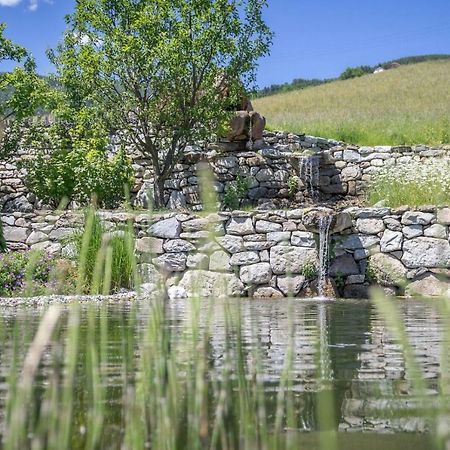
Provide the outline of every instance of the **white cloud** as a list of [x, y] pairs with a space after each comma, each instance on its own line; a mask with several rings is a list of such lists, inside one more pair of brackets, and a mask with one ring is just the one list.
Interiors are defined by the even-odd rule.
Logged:
[[[3, 6], [12, 7], [16, 6], [23, 1], [21, 0], [0, 0], [0, 7]], [[39, 0], [28, 0], [28, 4], [27, 7], [28, 11], [29, 11], [33, 12], [37, 10], [39, 5]], [[50, 5], [54, 4], [53, 0], [44, 0], [44, 2]]]
[[21, 0], [0, 0], [0, 6], [15, 6], [21, 2]]

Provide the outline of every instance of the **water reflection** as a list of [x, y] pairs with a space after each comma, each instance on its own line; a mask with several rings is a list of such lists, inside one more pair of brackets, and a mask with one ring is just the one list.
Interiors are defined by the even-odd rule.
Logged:
[[[259, 348], [263, 375], [268, 397], [275, 396], [280, 377], [285, 367], [286, 353], [291, 338], [294, 352], [289, 374], [296, 400], [299, 419], [299, 428], [306, 430], [317, 430], [317, 392], [330, 389], [334, 398], [336, 423], [335, 428], [341, 431], [407, 432], [422, 432], [428, 430], [429, 425], [419, 411], [418, 399], [412, 388], [401, 349], [369, 301], [339, 301], [330, 303], [296, 300], [291, 302], [235, 300], [229, 302], [219, 301], [203, 301], [199, 319], [202, 325], [211, 327], [210, 356], [212, 369], [220, 369], [224, 363], [224, 354], [226, 350], [225, 322], [235, 315], [233, 307], [240, 307], [245, 352], [249, 365], [253, 364], [254, 346]], [[399, 300], [399, 309], [423, 376], [426, 380], [430, 402], [436, 396], [442, 371], [441, 348], [449, 349], [449, 342], [445, 342], [443, 319], [433, 303]], [[90, 310], [100, 325], [97, 338], [101, 338], [101, 319], [107, 316], [107, 356], [104, 371], [109, 388], [108, 403], [121, 403], [124, 373], [129, 369], [121, 357], [124, 343], [133, 346], [133, 340], [141, 338], [141, 331], [148, 318], [149, 305], [112, 304], [102, 307], [95, 305]], [[7, 377], [11, 367], [11, 357], [13, 346], [25, 350], [36, 329], [43, 310], [34, 308], [6, 309], [2, 310], [2, 333], [4, 344], [0, 351], [0, 382], [1, 418], [4, 416]], [[174, 339], [184, 331], [185, 320], [190, 320], [190, 308], [186, 301], [167, 302], [167, 324], [173, 331]], [[54, 352], [45, 355], [40, 382], [46, 383], [46, 368], [55, 364]], [[82, 327], [86, 328], [89, 306], [82, 305]], [[114, 418], [115, 412], [110, 419], [111, 427], [117, 428]], [[219, 376], [221, 370], [212, 370], [212, 376]], [[82, 397], [82, 382], [79, 393]]]

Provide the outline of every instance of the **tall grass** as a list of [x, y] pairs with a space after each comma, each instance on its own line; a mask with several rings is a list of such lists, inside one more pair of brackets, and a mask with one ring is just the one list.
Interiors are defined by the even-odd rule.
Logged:
[[101, 293], [106, 295], [112, 292], [117, 292], [122, 288], [129, 289], [135, 285], [136, 277], [136, 263], [134, 255], [134, 233], [133, 226], [130, 222], [128, 226], [108, 231], [102, 223], [95, 209], [91, 208], [86, 212], [84, 230], [76, 233], [72, 238], [75, 244], [78, 261], [77, 293], [87, 292], [93, 294]]
[[450, 205], [450, 159], [431, 160], [426, 161], [411, 161], [407, 163], [389, 166], [372, 175], [367, 192], [368, 203], [371, 205], [381, 202], [388, 207], [432, 205]]
[[254, 107], [267, 118], [269, 128], [304, 133], [336, 139], [355, 144], [368, 145], [433, 144], [450, 143], [450, 120], [449, 116], [450, 94], [450, 61], [433, 61], [405, 66], [378, 74], [367, 75], [356, 79], [335, 82], [302, 90], [262, 98], [254, 100]]

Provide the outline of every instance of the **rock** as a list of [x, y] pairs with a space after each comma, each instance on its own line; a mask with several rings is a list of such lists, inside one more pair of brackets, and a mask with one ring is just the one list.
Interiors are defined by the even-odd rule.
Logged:
[[156, 267], [152, 264], [148, 263], [145, 263], [138, 266], [139, 271], [143, 284], [152, 284], [159, 288], [163, 286], [163, 277], [160, 271], [158, 271]]
[[403, 240], [403, 236], [402, 232], [398, 232], [389, 230], [385, 230], [382, 237], [380, 242], [381, 248], [381, 252], [387, 253], [403, 249], [402, 248]]
[[178, 286], [185, 289], [186, 293], [190, 297], [197, 295], [204, 298], [240, 297], [244, 295], [244, 284], [233, 274], [229, 274], [199, 270], [189, 270], [184, 275]]
[[254, 298], [257, 299], [264, 299], [269, 298], [276, 299], [280, 299], [284, 298], [284, 296], [282, 292], [281, 292], [277, 289], [273, 287], [267, 286], [260, 286], [250, 292], [249, 295]]
[[403, 227], [402, 231], [404, 235], [407, 239], [411, 239], [423, 235], [423, 226], [421, 225], [411, 225]]
[[448, 235], [447, 231], [447, 227], [437, 223], [433, 225], [432, 225], [424, 230], [424, 235], [427, 237], [432, 237], [437, 238], [446, 239]]
[[231, 270], [230, 261], [230, 256], [224, 250], [219, 250], [211, 254], [209, 264], [209, 270], [219, 272], [226, 272]]
[[139, 286], [139, 297], [142, 299], [150, 299], [158, 295], [161, 295], [161, 286], [156, 283], [150, 282], [146, 283], [144, 283]]
[[153, 259], [153, 262], [157, 268], [164, 272], [182, 272], [186, 270], [187, 264], [186, 266], [187, 260], [187, 255], [183, 253], [167, 253]]
[[258, 171], [255, 178], [260, 182], [263, 182], [272, 181], [274, 176], [272, 169], [268, 168], [263, 168]]
[[450, 208], [441, 208], [443, 209], [439, 209], [437, 213], [437, 222], [443, 225], [450, 225]]
[[450, 288], [450, 283], [447, 279], [446, 281], [439, 279], [435, 274], [427, 273], [418, 279], [409, 284], [406, 289], [405, 294], [408, 296], [440, 297], [448, 297]]
[[33, 211], [33, 206], [28, 200], [25, 196], [21, 196], [10, 200], [5, 203], [1, 212], [5, 213], [20, 212], [25, 213], [29, 213]]
[[191, 243], [187, 241], [180, 239], [176, 239], [174, 240], [170, 240], [164, 243], [163, 247], [166, 252], [171, 253], [188, 252], [193, 251], [195, 250], [195, 246]]
[[164, 240], [150, 237], [142, 237], [144, 238], [137, 239], [135, 244], [136, 252], [140, 253], [161, 254], [164, 253], [163, 246], [163, 241]]
[[384, 221], [385, 227], [393, 231], [402, 231], [402, 226], [399, 220], [392, 218], [385, 218]]
[[198, 219], [193, 219], [185, 221], [182, 224], [182, 228], [183, 232], [196, 232], [201, 231], [208, 230], [210, 223], [208, 219], [206, 218], [196, 218]]
[[402, 259], [403, 264], [408, 268], [415, 268], [426, 267], [430, 268], [447, 267], [450, 265], [450, 246], [447, 240], [425, 237], [420, 237], [405, 241], [403, 248], [404, 253]]
[[360, 284], [350, 284], [352, 285], [347, 285], [345, 286], [343, 294], [344, 298], [359, 299], [365, 299], [369, 298], [369, 286], [364, 285]]
[[331, 264], [329, 270], [329, 276], [334, 277], [338, 275], [338, 273], [346, 277], [350, 275], [356, 275], [360, 273], [359, 268], [352, 255], [348, 254], [345, 254], [334, 259]]
[[340, 248], [341, 247], [346, 250], [353, 250], [365, 248], [369, 248], [379, 244], [380, 240], [377, 236], [372, 235], [356, 234], [346, 236], [340, 244]]
[[282, 242], [289, 242], [291, 238], [291, 232], [288, 232], [281, 231], [277, 232], [273, 232], [267, 233], [267, 241], [272, 242], [277, 242], [275, 243]]
[[377, 234], [384, 231], [385, 227], [384, 223], [382, 219], [369, 218], [365, 219], [357, 219], [356, 225], [358, 232], [365, 234]]
[[174, 217], [162, 220], [157, 222], [150, 226], [148, 231], [151, 236], [160, 238], [171, 239], [175, 239], [180, 237], [181, 229], [181, 225], [179, 221]]
[[358, 162], [361, 160], [361, 156], [357, 151], [348, 149], [345, 149], [343, 152], [343, 160], [347, 162]]
[[169, 287], [167, 291], [169, 299], [173, 300], [180, 299], [184, 299], [188, 297], [188, 295], [186, 291], [183, 287], [174, 285], [174, 286]]
[[402, 219], [402, 224], [405, 225], [427, 225], [431, 223], [435, 216], [431, 213], [420, 212], [416, 211], [408, 211], [403, 214]]
[[314, 238], [314, 233], [298, 231], [294, 231], [292, 234], [291, 240], [291, 244], [298, 247], [315, 248], [316, 246], [316, 242]]
[[188, 254], [187, 262], [186, 264], [189, 269], [198, 269], [207, 270], [209, 266], [209, 258], [206, 254], [198, 253]]
[[334, 299], [339, 297], [339, 293], [335, 282], [332, 278], [328, 277], [324, 280], [324, 284], [322, 287], [322, 291], [320, 294], [319, 291], [318, 280], [316, 279], [311, 282], [307, 285], [304, 288], [300, 295], [304, 298], [321, 298]]
[[308, 263], [317, 263], [317, 252], [315, 249], [299, 247], [275, 246], [270, 249], [270, 262], [272, 270], [275, 274], [297, 274], [301, 273], [304, 266]]
[[16, 242], [25, 243], [27, 239], [28, 233], [28, 229], [19, 227], [4, 226], [3, 229], [3, 233], [4, 239], [8, 242]]
[[253, 251], [248, 251], [244, 252], [234, 253], [230, 259], [230, 264], [233, 266], [239, 266], [252, 264], [257, 263], [261, 260], [260, 259], [258, 253]]
[[133, 205], [141, 207], [147, 209], [153, 204], [154, 200], [154, 187], [152, 183], [145, 181], [138, 192], [135, 200]]
[[187, 203], [186, 201], [186, 197], [184, 193], [180, 191], [172, 191], [171, 193], [167, 204], [167, 208], [173, 210], [185, 208]]
[[26, 241], [27, 244], [30, 245], [36, 244], [47, 240], [48, 238], [47, 234], [44, 233], [39, 231], [33, 231], [28, 237]]
[[227, 233], [234, 235], [238, 235], [242, 236], [243, 235], [254, 234], [255, 231], [251, 217], [232, 217], [229, 221], [226, 227]]
[[359, 166], [351, 166], [351, 165], [342, 169], [341, 174], [341, 179], [344, 183], [351, 180], [355, 180], [361, 177], [361, 170]]
[[269, 263], [265, 262], [266, 263], [259, 263], [245, 266], [241, 266], [240, 271], [240, 278], [243, 283], [247, 285], [256, 285], [265, 284], [269, 283], [272, 277], [272, 271]]
[[381, 285], [386, 286], [401, 286], [405, 283], [407, 275], [407, 270], [399, 260], [389, 255], [381, 253], [376, 254], [371, 256], [369, 260], [369, 264], [372, 274], [375, 278], [375, 281]]
[[219, 245], [227, 251], [232, 254], [245, 250], [244, 246], [244, 242], [242, 237], [235, 236], [231, 235], [224, 235], [226, 236], [216, 238], [217, 241]]
[[302, 289], [305, 282], [305, 277], [301, 275], [297, 275], [283, 276], [281, 275], [277, 277], [277, 285], [280, 290], [284, 295], [288, 296], [292, 296], [294, 297], [298, 295]]
[[255, 228], [257, 233], [264, 233], [271, 232], [282, 231], [283, 226], [281, 224], [262, 220], [257, 220], [256, 223]]

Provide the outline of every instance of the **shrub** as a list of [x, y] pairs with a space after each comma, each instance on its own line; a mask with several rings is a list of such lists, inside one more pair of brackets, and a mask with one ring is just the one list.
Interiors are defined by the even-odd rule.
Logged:
[[[60, 260], [55, 260], [49, 255], [42, 252], [31, 251], [27, 252], [14, 252], [0, 255], [0, 296], [31, 296], [49, 294], [69, 293], [73, 289], [74, 269], [68, 262]], [[63, 272], [62, 268], [63, 266], [67, 266]]]
[[54, 207], [60, 206], [62, 202], [76, 201], [82, 204], [86, 204], [92, 200], [98, 206], [109, 208], [117, 207], [125, 198], [126, 192], [126, 186], [130, 187], [133, 182], [133, 171], [130, 160], [126, 156], [123, 149], [119, 150], [117, 154], [111, 157], [107, 154], [105, 142], [101, 140], [89, 140], [79, 142], [72, 148], [55, 149], [49, 154], [40, 153], [24, 164], [28, 172], [26, 179], [26, 184], [29, 190], [45, 203]]
[[287, 181], [288, 191], [289, 197], [292, 198], [293, 198], [298, 191], [299, 183], [299, 178], [295, 176], [290, 176]]
[[407, 163], [399, 164], [382, 169], [377, 173], [373, 175], [368, 190], [368, 201], [372, 205], [382, 201], [387, 206], [392, 207], [396, 207], [404, 205], [417, 206], [431, 204], [439, 205], [446, 204], [450, 204], [450, 159], [445, 159], [433, 160], [431, 159], [427, 161], [417, 161], [413, 160]]
[[317, 277], [318, 275], [318, 270], [316, 266], [313, 262], [306, 262], [302, 268], [302, 274], [307, 280], [311, 280]]
[[107, 294], [117, 292], [122, 288], [132, 288], [134, 284], [134, 239], [133, 232], [123, 227], [108, 231], [102, 223], [98, 215], [91, 210], [85, 214], [85, 226], [83, 231], [76, 232], [73, 238], [76, 250], [76, 255], [78, 266], [78, 277], [81, 277], [81, 290], [86, 293], [96, 294], [101, 293]]
[[245, 197], [250, 185], [250, 178], [243, 178], [238, 175], [235, 181], [227, 185], [225, 192], [223, 203], [224, 203], [225, 207], [232, 210], [240, 207], [242, 201]]

